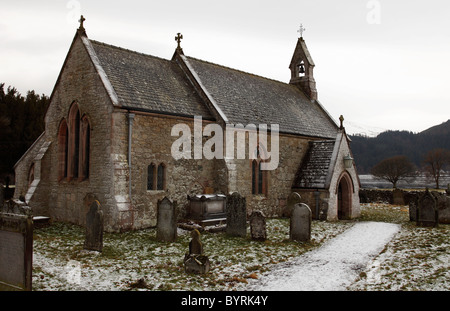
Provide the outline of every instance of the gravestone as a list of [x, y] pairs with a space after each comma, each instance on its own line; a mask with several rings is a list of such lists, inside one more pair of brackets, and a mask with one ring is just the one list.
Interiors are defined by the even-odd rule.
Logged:
[[191, 237], [192, 239], [189, 244], [189, 255], [202, 255], [203, 253], [203, 246], [200, 237], [201, 236], [199, 231], [197, 229], [193, 229], [195, 230], [191, 231]]
[[437, 201], [431, 192], [427, 189], [423, 195], [418, 199], [418, 203], [416, 211], [416, 224], [419, 226], [436, 226], [438, 223], [438, 214]]
[[157, 230], [156, 239], [159, 241], [168, 242], [172, 242], [176, 241], [177, 237], [176, 207], [176, 201], [172, 202], [166, 197], [161, 200], [158, 200], [157, 207]]
[[410, 199], [409, 206], [409, 220], [412, 221], [416, 221], [417, 219], [417, 207], [418, 203], [417, 200], [413, 200], [415, 199], [411, 200]]
[[247, 218], [246, 203], [246, 198], [241, 196], [239, 193], [236, 192], [231, 195], [227, 196], [226, 208], [227, 218], [227, 224], [226, 233], [231, 236], [246, 237], [246, 222]]
[[22, 202], [10, 200], [4, 203], [2, 207], [0, 204], [0, 290], [13, 291], [32, 290], [32, 265], [33, 243], [33, 225], [31, 209]]
[[265, 241], [267, 237], [266, 230], [266, 219], [264, 214], [260, 211], [253, 211], [250, 217], [250, 226], [251, 236], [252, 240], [263, 241]]
[[292, 214], [292, 210], [293, 210], [295, 204], [300, 203], [301, 203], [301, 197], [297, 192], [293, 192], [288, 196], [287, 203], [287, 204], [284, 211], [283, 212], [283, 216], [288, 217], [290, 218]]
[[185, 273], [204, 274], [209, 272], [210, 266], [209, 258], [203, 254], [203, 247], [202, 243], [200, 239], [200, 232], [195, 229], [191, 233], [192, 239], [189, 244], [189, 252], [185, 254], [184, 262], [185, 268]]
[[403, 192], [401, 189], [394, 189], [393, 192], [393, 204], [396, 205], [405, 205], [405, 202]]
[[290, 239], [296, 241], [304, 242], [310, 240], [311, 236], [311, 231], [312, 213], [310, 209], [306, 204], [302, 203], [298, 203], [294, 205], [290, 221]]
[[85, 202], [87, 201], [91, 201], [88, 212], [86, 215], [86, 221], [84, 249], [89, 250], [95, 251], [102, 252], [103, 244], [103, 213], [101, 210], [101, 206], [98, 200], [90, 200], [85, 198]]

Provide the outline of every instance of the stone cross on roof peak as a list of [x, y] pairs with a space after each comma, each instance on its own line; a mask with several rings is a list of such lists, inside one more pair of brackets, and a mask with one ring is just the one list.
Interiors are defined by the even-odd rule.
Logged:
[[80, 25], [79, 29], [82, 30], [84, 30], [84, 26], [83, 24], [86, 19], [83, 17], [83, 16], [82, 14], [79, 21]]
[[175, 41], [177, 41], [178, 47], [177, 45], [177, 49], [181, 49], [181, 48], [180, 44], [182, 39], [183, 39], [183, 35], [181, 33], [177, 33], [177, 36], [175, 37]]
[[300, 34], [300, 38], [304, 37], [303, 36], [303, 32], [307, 29], [306, 28], [305, 29], [301, 23], [300, 26], [299, 30], [296, 31]]

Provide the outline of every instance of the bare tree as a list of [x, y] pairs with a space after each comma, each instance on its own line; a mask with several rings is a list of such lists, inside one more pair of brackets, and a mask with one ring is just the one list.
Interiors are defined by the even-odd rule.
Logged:
[[434, 149], [429, 151], [425, 156], [423, 160], [424, 168], [427, 175], [431, 176], [434, 180], [436, 184], [436, 189], [439, 189], [439, 181], [444, 169], [450, 165], [450, 151], [442, 148], [437, 148], [439, 149]]
[[381, 161], [376, 165], [372, 168], [371, 173], [375, 177], [386, 180], [392, 183], [394, 189], [397, 188], [397, 181], [404, 180], [409, 177], [415, 176], [415, 172], [416, 170], [414, 164], [405, 156], [395, 156]]

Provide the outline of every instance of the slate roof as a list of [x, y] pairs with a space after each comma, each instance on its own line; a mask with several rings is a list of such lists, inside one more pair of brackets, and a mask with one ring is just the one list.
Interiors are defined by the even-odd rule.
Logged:
[[91, 40], [90, 41], [92, 46], [108, 79], [116, 92], [120, 105], [125, 108], [154, 112], [188, 116], [201, 116], [205, 119], [213, 119], [212, 115], [192, 86], [179, 66], [174, 62], [156, 57], [139, 53]]
[[[231, 124], [279, 124], [279, 132], [307, 136], [335, 139], [337, 131], [337, 127], [319, 103], [311, 100], [295, 86], [193, 58], [185, 57], [195, 77], [211, 96]], [[121, 107], [138, 110], [187, 116], [201, 116], [205, 119], [214, 120], [213, 115], [206, 104], [200, 97], [188, 77], [176, 62], [89, 40], [99, 63], [117, 96], [118, 103]]]
[[269, 79], [237, 70], [189, 57], [188, 60], [203, 84], [231, 123], [254, 124], [279, 124], [280, 132], [335, 139], [337, 131], [337, 127], [327, 114], [317, 102], [312, 102], [306, 95], [293, 85]]
[[334, 140], [328, 140], [326, 141], [313, 141], [309, 143], [309, 149], [301, 166], [298, 171], [292, 188], [313, 188], [322, 189], [326, 188], [326, 181], [329, 171], [330, 164], [332, 159], [333, 152], [336, 141]]

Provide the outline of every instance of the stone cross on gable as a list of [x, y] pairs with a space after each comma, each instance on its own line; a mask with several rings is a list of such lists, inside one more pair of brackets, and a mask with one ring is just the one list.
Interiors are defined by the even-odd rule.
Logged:
[[175, 38], [175, 42], [176, 40], [178, 44], [177, 49], [181, 49], [181, 48], [180, 44], [182, 39], [183, 39], [183, 35], [181, 33], [177, 33], [177, 36]]
[[84, 30], [84, 28], [83, 24], [86, 19], [83, 17], [83, 16], [82, 14], [79, 21], [80, 25], [79, 29]]
[[302, 37], [303, 32], [307, 29], [306, 28], [305, 29], [301, 23], [300, 26], [300, 27], [298, 31], [296, 32], [300, 33], [300, 37]]

